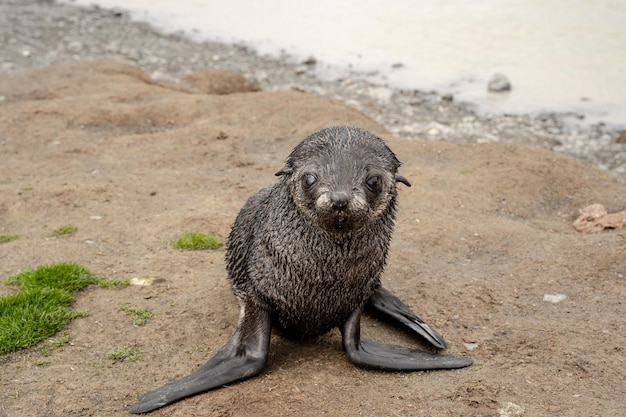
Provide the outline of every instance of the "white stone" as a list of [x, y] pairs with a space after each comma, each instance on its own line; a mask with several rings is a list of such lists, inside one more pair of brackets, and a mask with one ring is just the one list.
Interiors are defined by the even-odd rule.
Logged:
[[554, 303], [558, 303], [566, 299], [568, 295], [562, 294], [544, 294], [543, 299], [543, 301]]

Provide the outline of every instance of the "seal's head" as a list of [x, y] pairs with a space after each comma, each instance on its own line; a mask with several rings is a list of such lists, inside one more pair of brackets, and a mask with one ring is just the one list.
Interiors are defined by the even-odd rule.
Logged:
[[287, 159], [285, 167], [275, 174], [287, 182], [298, 209], [314, 223], [331, 233], [343, 233], [357, 230], [378, 219], [389, 210], [393, 211], [397, 194], [397, 181], [409, 186], [409, 182], [397, 173], [400, 163], [394, 154], [380, 138], [362, 129], [344, 126], [323, 129], [309, 136], [296, 146]]

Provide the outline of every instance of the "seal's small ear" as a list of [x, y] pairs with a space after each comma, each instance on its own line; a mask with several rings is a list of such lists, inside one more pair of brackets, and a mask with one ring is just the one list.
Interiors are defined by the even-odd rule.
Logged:
[[396, 172], [395, 177], [396, 181], [404, 184], [409, 187], [411, 186], [410, 182], [404, 177], [401, 175], [397, 173]]
[[285, 167], [275, 173], [275, 176], [291, 175], [293, 173], [293, 169], [289, 167]]

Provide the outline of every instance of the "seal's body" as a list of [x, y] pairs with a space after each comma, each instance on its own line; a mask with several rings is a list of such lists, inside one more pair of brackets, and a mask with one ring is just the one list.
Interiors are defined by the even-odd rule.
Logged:
[[284, 168], [276, 174], [281, 177], [278, 182], [262, 190], [248, 200], [236, 219], [227, 243], [226, 262], [230, 282], [241, 306], [239, 325], [231, 340], [206, 364], [190, 375], [144, 395], [129, 411], [136, 413], [147, 412], [183, 398], [258, 374], [264, 367], [268, 354], [271, 328], [277, 329], [286, 336], [299, 339], [316, 337], [338, 326], [342, 333], [344, 350], [350, 361], [361, 366], [391, 370], [449, 369], [468, 366], [472, 360], [361, 340], [359, 334], [361, 312], [366, 308], [423, 337], [435, 347], [445, 348], [444, 340], [380, 284], [394, 224], [398, 182], [411, 186], [397, 171], [401, 163], [381, 139], [364, 130], [348, 127], [333, 127], [314, 133], [299, 144], [288, 157]]
[[273, 325], [283, 330], [285, 335], [297, 338], [314, 337], [343, 324], [353, 312], [361, 307], [380, 283], [393, 227], [397, 192], [395, 176], [399, 163], [383, 141], [363, 131], [344, 127], [319, 131], [296, 147], [289, 157], [285, 168], [278, 172], [282, 180], [259, 192], [246, 203], [235, 222], [228, 241], [226, 259], [230, 279], [236, 294], [240, 300], [252, 299], [262, 308], [271, 312]]
[[[383, 268], [390, 227], [383, 224], [370, 224], [357, 231], [341, 235], [325, 232], [302, 215], [293, 215], [293, 200], [283, 183], [279, 183], [260, 192], [246, 204], [234, 225], [227, 247], [227, 267], [233, 288], [239, 300], [248, 300], [271, 312], [272, 324], [286, 336], [299, 339], [315, 337], [343, 324], [355, 309], [361, 307], [377, 286]], [[290, 227], [275, 228], [277, 224]], [[371, 248], [376, 248], [374, 257]]]

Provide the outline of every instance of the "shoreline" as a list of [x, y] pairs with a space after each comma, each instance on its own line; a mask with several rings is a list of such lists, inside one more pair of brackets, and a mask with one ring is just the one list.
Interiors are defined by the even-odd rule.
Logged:
[[0, 52], [0, 74], [33, 67], [40, 67], [65, 62], [110, 60], [137, 65], [154, 79], [177, 82], [177, 76], [204, 69], [214, 69], [238, 72], [265, 90], [272, 91], [295, 89], [344, 102], [356, 108], [386, 128], [390, 133], [409, 138], [460, 143], [505, 142], [530, 144], [574, 156], [609, 172], [622, 181], [626, 180], [626, 132], [601, 123], [588, 126], [575, 126], [576, 115], [551, 113], [511, 115], [482, 113], [474, 109], [471, 103], [457, 103], [452, 96], [431, 91], [399, 90], [360, 80], [357, 74], [347, 74], [340, 80], [324, 81], [316, 77], [315, 62], [299, 63], [287, 55], [276, 58], [261, 56], [244, 45], [213, 42], [197, 42], [182, 34], [162, 34], [146, 23], [133, 21], [127, 12], [100, 8], [96, 6], [87, 8], [48, 1], [26, 0], [0, 0], [0, 40], [5, 46]]

